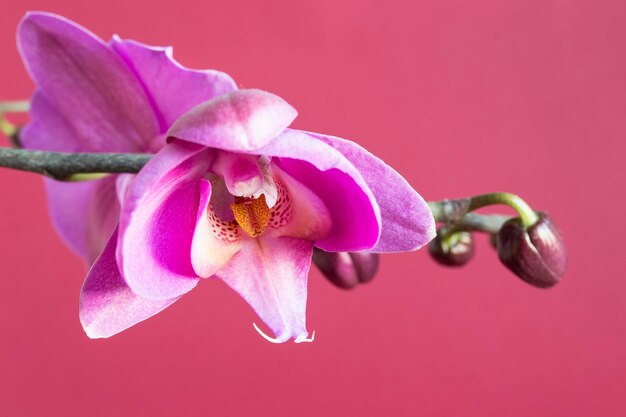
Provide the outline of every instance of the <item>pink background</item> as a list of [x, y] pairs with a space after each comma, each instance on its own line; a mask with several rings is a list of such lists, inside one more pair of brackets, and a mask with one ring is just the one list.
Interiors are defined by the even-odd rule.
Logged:
[[624, 275], [626, 88], [626, 3], [622, 1], [337, 1], [170, 1], [4, 1], [0, 15], [0, 97], [7, 99], [27, 98], [33, 90], [14, 47], [14, 30], [25, 10], [43, 9], [69, 16], [108, 40], [113, 33], [150, 43], [175, 45], [175, 56], [187, 66], [228, 71], [244, 87], [263, 88], [283, 96], [301, 112], [295, 126], [354, 139], [393, 165], [429, 200], [500, 190], [517, 192], [535, 207], [551, 212], [564, 232], [571, 258], [565, 282], [548, 292], [529, 287], [503, 268], [482, 235], [475, 260], [463, 270], [448, 270], [434, 264], [425, 252], [384, 256], [381, 273], [372, 284], [347, 292], [339, 291], [313, 271], [309, 286], [308, 324], [318, 335], [313, 345], [269, 345], [251, 328], [256, 315], [241, 299], [219, 282], [206, 282], [165, 312], [109, 340], [88, 340], [78, 322], [78, 294], [86, 269], [61, 242], [49, 223], [41, 180], [35, 175], [0, 169], [0, 416], [418, 416], [623, 416], [626, 411], [626, 279]]

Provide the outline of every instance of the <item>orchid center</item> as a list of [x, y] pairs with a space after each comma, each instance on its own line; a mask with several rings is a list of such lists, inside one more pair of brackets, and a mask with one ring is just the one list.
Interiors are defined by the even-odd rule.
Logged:
[[261, 194], [258, 198], [242, 197], [237, 197], [230, 207], [239, 226], [251, 237], [256, 237], [262, 234], [269, 223], [271, 215], [270, 209], [267, 204], [265, 199], [265, 195]]

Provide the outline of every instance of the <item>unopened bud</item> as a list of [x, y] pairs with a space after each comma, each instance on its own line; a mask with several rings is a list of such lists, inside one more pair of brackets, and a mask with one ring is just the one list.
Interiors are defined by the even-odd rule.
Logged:
[[429, 254], [439, 263], [448, 266], [462, 266], [471, 260], [474, 254], [475, 248], [473, 236], [470, 232], [457, 232], [447, 235], [440, 230], [435, 238], [429, 244]]
[[551, 287], [558, 283], [564, 274], [567, 260], [566, 248], [560, 233], [548, 214], [538, 212], [539, 221], [525, 229], [518, 217], [505, 222], [498, 234], [498, 252], [499, 258], [504, 265], [526, 282], [536, 287], [545, 288]]
[[328, 252], [315, 248], [313, 254], [313, 261], [320, 270], [332, 283], [341, 288], [346, 289], [350, 289], [355, 287], [359, 284], [368, 282], [372, 280], [378, 269], [379, 257], [378, 253], [349, 252]]

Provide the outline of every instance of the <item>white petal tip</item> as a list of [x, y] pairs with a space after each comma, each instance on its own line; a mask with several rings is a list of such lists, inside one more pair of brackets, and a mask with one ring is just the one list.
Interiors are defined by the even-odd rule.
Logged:
[[254, 322], [253, 325], [253, 326], [255, 329], [263, 338], [272, 343], [276, 343], [277, 344], [285, 342], [277, 338], [273, 338], [264, 333]]
[[[255, 323], [252, 323], [256, 331], [266, 340], [272, 343], [278, 344], [283, 343], [287, 341], [279, 338], [273, 338], [264, 333]], [[296, 343], [310, 342], [313, 342], [315, 337], [315, 331], [313, 331], [311, 338], [304, 337], [300, 336], [293, 341]]]
[[109, 335], [104, 335], [99, 332], [97, 332], [99, 331], [93, 327], [95, 326], [83, 326], [83, 329], [89, 339], [94, 339], [107, 338], [108, 336]]
[[315, 338], [315, 331], [313, 331], [311, 336], [310, 338], [304, 337], [299, 337], [295, 339], [295, 343], [304, 343], [302, 342], [308, 343], [313, 342]]

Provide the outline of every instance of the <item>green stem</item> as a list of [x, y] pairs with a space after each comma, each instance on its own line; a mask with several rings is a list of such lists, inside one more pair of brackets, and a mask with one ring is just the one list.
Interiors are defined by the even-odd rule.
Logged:
[[508, 205], [517, 211], [524, 227], [529, 227], [535, 224], [539, 219], [537, 215], [525, 201], [515, 194], [503, 192], [497, 192], [470, 197], [472, 198], [469, 206], [468, 211], [472, 211], [486, 206], [498, 204]]

